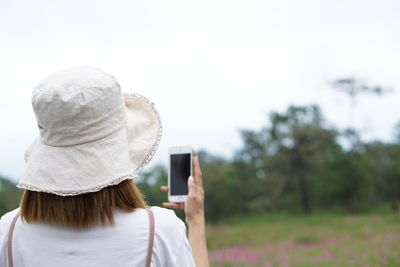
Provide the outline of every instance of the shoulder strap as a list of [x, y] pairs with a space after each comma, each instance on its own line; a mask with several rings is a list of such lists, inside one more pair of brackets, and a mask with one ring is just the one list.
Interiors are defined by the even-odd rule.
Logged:
[[17, 221], [19, 216], [19, 212], [18, 212], [13, 219], [11, 225], [9, 229], [7, 245], [8, 247], [8, 257], [9, 267], [13, 267], [12, 250], [12, 239], [15, 226], [15, 225]]
[[150, 209], [152, 208], [149, 208], [145, 210], [148, 212], [149, 220], [149, 239], [148, 246], [146, 263], [146, 267], [150, 267], [151, 263], [151, 260], [153, 252], [154, 238], [154, 228], [155, 230], [154, 216], [153, 211]]

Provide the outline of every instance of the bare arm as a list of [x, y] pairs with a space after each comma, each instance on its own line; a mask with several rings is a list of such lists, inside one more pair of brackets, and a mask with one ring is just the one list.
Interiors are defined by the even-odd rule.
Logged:
[[206, 239], [205, 220], [203, 215], [203, 218], [199, 218], [195, 220], [188, 222], [189, 232], [189, 242], [192, 248], [193, 254], [194, 259], [196, 263], [196, 266], [200, 267], [209, 267], [208, 251], [207, 250]]
[[[188, 237], [193, 253], [193, 257], [197, 267], [209, 267], [209, 262], [206, 241], [205, 219], [204, 212], [204, 191], [202, 183], [202, 175], [197, 155], [193, 160], [194, 178], [190, 177], [188, 181], [189, 192], [187, 200], [185, 203], [163, 203], [163, 207], [171, 208], [184, 209], [186, 217], [186, 222], [188, 226]], [[161, 190], [168, 193], [168, 187], [162, 185]]]

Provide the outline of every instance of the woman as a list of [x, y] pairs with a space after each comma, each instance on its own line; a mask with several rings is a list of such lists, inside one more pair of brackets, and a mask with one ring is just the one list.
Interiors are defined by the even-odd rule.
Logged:
[[[40, 135], [26, 153], [27, 167], [17, 187], [25, 189], [19, 209], [9, 212], [0, 219], [0, 267], [44, 266], [195, 266], [209, 266], [205, 237], [205, 224], [203, 204], [204, 196], [200, 166], [196, 156], [193, 163], [194, 177], [188, 178], [189, 194], [187, 203], [162, 203], [167, 208], [185, 209], [189, 240], [186, 236], [184, 223], [171, 211], [156, 207], [147, 207], [140, 192], [132, 181], [153, 156], [161, 138], [161, 123], [154, 105], [144, 97], [136, 94], [121, 94], [121, 89], [115, 78], [99, 69], [88, 67], [79, 67], [54, 74], [38, 84], [32, 95], [33, 108], [37, 119]], [[168, 187], [161, 187], [164, 192], [168, 192]]]

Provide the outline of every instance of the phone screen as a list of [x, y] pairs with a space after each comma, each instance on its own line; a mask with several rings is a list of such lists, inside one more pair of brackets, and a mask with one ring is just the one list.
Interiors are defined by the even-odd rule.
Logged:
[[188, 190], [187, 181], [190, 175], [191, 163], [191, 153], [186, 153], [184, 154], [171, 154], [170, 157], [170, 184], [171, 182], [170, 189], [170, 195], [188, 195]]

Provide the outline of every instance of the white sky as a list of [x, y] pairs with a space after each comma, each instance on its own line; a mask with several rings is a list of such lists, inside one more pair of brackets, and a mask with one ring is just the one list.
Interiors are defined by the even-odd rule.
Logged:
[[37, 0], [33, 1], [0, 0], [0, 173], [17, 181], [24, 169], [23, 152], [38, 133], [30, 102], [31, 91], [37, 82], [56, 71], [80, 65], [89, 65], [100, 67], [116, 76], [125, 91], [135, 91], [146, 96], [156, 103], [163, 120], [164, 132], [155, 162], [166, 159], [168, 147], [174, 145], [190, 145], [228, 156], [241, 145], [238, 129], [243, 128], [259, 129], [266, 121], [268, 112], [272, 110], [283, 111], [290, 104], [320, 104], [326, 117], [338, 127], [346, 127], [349, 101], [345, 96], [331, 89], [327, 83], [335, 78], [354, 75], [367, 81], [395, 89], [394, 93], [380, 98], [369, 96], [360, 97], [356, 113], [357, 126], [362, 130], [365, 138], [390, 140], [393, 126], [400, 118], [400, 0], [350, 0], [323, 1], [319, 0], [241, 1], [123, 1], [119, 0], [107, 1], [92, 0], [78, 1]]

